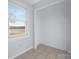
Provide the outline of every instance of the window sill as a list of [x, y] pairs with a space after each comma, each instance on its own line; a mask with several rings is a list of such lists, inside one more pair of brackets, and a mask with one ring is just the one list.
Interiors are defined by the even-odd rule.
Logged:
[[29, 38], [29, 36], [23, 35], [22, 36], [14, 37], [10, 37], [9, 36], [8, 41], [14, 41], [18, 40], [27, 39]]

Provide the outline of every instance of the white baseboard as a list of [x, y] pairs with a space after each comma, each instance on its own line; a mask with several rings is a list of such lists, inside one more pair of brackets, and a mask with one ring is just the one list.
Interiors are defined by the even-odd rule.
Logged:
[[14, 56], [13, 56], [8, 59], [13, 59], [19, 56], [33, 48], [34, 47], [31, 47], [19, 53]]
[[61, 50], [65, 51], [69, 53], [71, 53], [71, 52], [64, 49], [58, 48], [54, 46], [48, 45], [50, 44], [45, 44], [41, 43], [41, 44], [51, 47]]

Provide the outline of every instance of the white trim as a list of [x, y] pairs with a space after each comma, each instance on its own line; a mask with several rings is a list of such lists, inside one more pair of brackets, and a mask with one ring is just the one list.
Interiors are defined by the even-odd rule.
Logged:
[[19, 53], [14, 56], [13, 56], [8, 59], [13, 59], [19, 56], [33, 48], [34, 47], [31, 47]]
[[62, 2], [65, 0], [60, 0], [50, 3], [47, 4], [40, 7], [35, 8], [35, 10], [40, 10], [48, 7]]
[[41, 43], [41, 44], [51, 47], [61, 50], [66, 52], [71, 53], [71, 52], [65, 49], [60, 48], [53, 46], [52, 46], [48, 44]]
[[37, 49], [37, 42], [38, 44], [37, 39], [37, 34], [38, 36], [37, 31], [38, 31], [37, 28], [38, 25], [37, 22], [36, 22], [38, 17], [37, 16], [37, 12], [38, 11], [34, 10], [34, 48]]
[[12, 38], [8, 38], [8, 42], [17, 41], [18, 40], [27, 39], [31, 39], [31, 38], [24, 35], [25, 36], [16, 37]]

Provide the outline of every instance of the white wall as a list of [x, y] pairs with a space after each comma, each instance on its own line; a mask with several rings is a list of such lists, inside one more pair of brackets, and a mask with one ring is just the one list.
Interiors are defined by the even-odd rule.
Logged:
[[38, 30], [39, 34], [38, 32], [40, 44], [43, 43], [41, 44], [49, 45], [49, 46], [64, 50], [68, 51], [69, 53], [71, 50], [70, 46], [71, 48], [71, 20], [70, 16], [71, 18], [70, 11], [70, 0], [66, 0], [62, 2], [51, 6], [38, 11], [37, 13], [39, 18], [38, 19], [38, 24], [37, 24], [39, 28], [39, 32]]
[[23, 0], [11, 0], [8, 2], [12, 2], [21, 6], [25, 8], [27, 9], [25, 10], [29, 13], [27, 13], [28, 17], [27, 15], [29, 21], [27, 22], [30, 23], [28, 26], [30, 30], [29, 29], [30, 32], [29, 37], [23, 36], [16, 38], [18, 37], [14, 38], [9, 38], [9, 39], [8, 42], [9, 40], [8, 45], [8, 50], [9, 54], [8, 52], [9, 58], [16, 56], [17, 54], [18, 56], [18, 54], [23, 52], [24, 51], [29, 49], [33, 47], [33, 18], [31, 17], [33, 17], [32, 13], [33, 9], [32, 11], [32, 6], [27, 3]]
[[[40, 43], [47, 45], [57, 48], [64, 50], [66, 50], [70, 52], [70, 40], [71, 42], [70, 38], [71, 40], [70, 35], [71, 37], [70, 32], [70, 26], [71, 28], [70, 24], [71, 20], [70, 19], [70, 2], [66, 0], [67, 1], [62, 2], [58, 4], [54, 5], [51, 6], [38, 11], [38, 13], [37, 11], [38, 17], [40, 19], [35, 19], [38, 20], [34, 22], [38, 22], [34, 25], [36, 25], [37, 32], [36, 32], [39, 39], [37, 40], [37, 44], [42, 44]], [[32, 19], [30, 21], [32, 26], [30, 26], [31, 32], [30, 32], [31, 34], [29, 38], [26, 38], [26, 36], [20, 37], [22, 38], [9, 39], [9, 43], [8, 41], [9, 47], [8, 46], [9, 50], [9, 57], [11, 57], [17, 55], [18, 53], [22, 53], [21, 52], [30, 48], [33, 47], [33, 43], [34, 45], [33, 40], [34, 42], [33, 37], [34, 39], [33, 35], [34, 37], [33, 33], [34, 34], [33, 32], [34, 28], [33, 30], [33, 25], [32, 21], [33, 23], [33, 19], [32, 15], [33, 17], [32, 11], [33, 13], [32, 6], [27, 3], [26, 4], [24, 0], [11, 0], [14, 2], [19, 4], [24, 7], [30, 9], [28, 10], [30, 13], [29, 15], [31, 16], [28, 18]]]
[[8, 43], [8, 50], [9, 58], [11, 58], [18, 55], [19, 54], [23, 52], [28, 50], [29, 49], [33, 47], [32, 44], [32, 39], [31, 38], [27, 38], [23, 36], [24, 37], [17, 38], [13, 38], [9, 39], [10, 41]]

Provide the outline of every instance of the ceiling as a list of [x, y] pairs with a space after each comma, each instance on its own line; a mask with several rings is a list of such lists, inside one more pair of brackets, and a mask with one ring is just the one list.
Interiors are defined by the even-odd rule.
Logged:
[[40, 1], [42, 0], [26, 0], [28, 3], [32, 5], [39, 2]]

